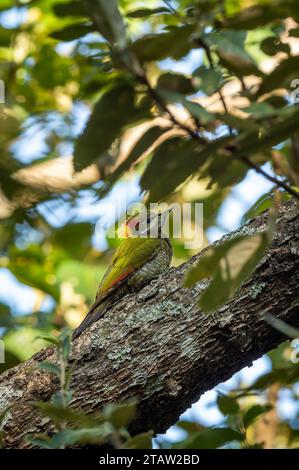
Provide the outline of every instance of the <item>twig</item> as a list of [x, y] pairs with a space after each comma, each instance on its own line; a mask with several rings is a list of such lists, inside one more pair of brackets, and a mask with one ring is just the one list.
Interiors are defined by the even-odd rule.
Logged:
[[180, 20], [184, 20], [184, 18], [171, 4], [170, 0], [163, 0], [163, 4], [164, 2], [165, 4], [173, 14], [179, 18]]
[[279, 187], [283, 188], [287, 192], [296, 198], [299, 199], [299, 192], [296, 192], [298, 191], [292, 189], [289, 185], [275, 177], [269, 174], [264, 170], [253, 162], [251, 161], [249, 157], [243, 156], [245, 157], [238, 157], [247, 164], [247, 166], [248, 166], [253, 169], [258, 173], [262, 175], [267, 179], [275, 184]]
[[[206, 53], [207, 58], [210, 65], [211, 69], [215, 70], [215, 68], [212, 57], [211, 52], [209, 47], [201, 37], [198, 41], [199, 43], [203, 48]], [[224, 110], [226, 114], [229, 114], [228, 108], [223, 94], [221, 89], [219, 89], [218, 92], [219, 96], [223, 106]], [[233, 135], [233, 131], [231, 127], [229, 126], [228, 126], [230, 134]]]
[[198, 133], [186, 125], [179, 121], [167, 106], [159, 95], [149, 82], [147, 77], [144, 72], [142, 75], [138, 74], [139, 75], [135, 74], [136, 80], [137, 78], [139, 82], [147, 87], [149, 93], [158, 106], [167, 114], [172, 122], [183, 130], [190, 135], [190, 137], [199, 141], [202, 145], [207, 143], [206, 139], [202, 138]]

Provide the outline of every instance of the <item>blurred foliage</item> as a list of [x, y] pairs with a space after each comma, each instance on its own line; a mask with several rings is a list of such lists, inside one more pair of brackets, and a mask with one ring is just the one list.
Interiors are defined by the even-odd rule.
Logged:
[[70, 385], [75, 362], [70, 365], [71, 342], [71, 330], [63, 329], [59, 335], [43, 337], [48, 342], [55, 345], [56, 353], [56, 362], [40, 362], [38, 368], [46, 373], [54, 374], [59, 380], [59, 389], [51, 398], [50, 402], [37, 402], [33, 403], [39, 413], [51, 419], [55, 427], [55, 431], [51, 437], [40, 435], [28, 435], [27, 438], [35, 447], [51, 449], [63, 449], [69, 446], [89, 444], [100, 445], [107, 444], [113, 447], [128, 448], [151, 448], [152, 431], [131, 437], [126, 428], [136, 415], [136, 403], [132, 401], [120, 404], [110, 404], [105, 407], [101, 414], [91, 416], [71, 408], [72, 392]]
[[[216, 402], [211, 402], [209, 406], [219, 410], [222, 416], [220, 426], [211, 428], [204, 425], [199, 418], [196, 422], [188, 421], [179, 421], [176, 426], [180, 440], [176, 442], [171, 441], [165, 438], [158, 439], [159, 446], [165, 448], [188, 448], [192, 449], [205, 448], [282, 448], [287, 447], [298, 448], [298, 425], [299, 419], [298, 396], [298, 388], [299, 366], [290, 360], [294, 351], [288, 342], [281, 344], [279, 348], [267, 355], [272, 364], [271, 371], [260, 376], [250, 384], [240, 381], [239, 387], [232, 386], [226, 386], [226, 394], [219, 390], [224, 386], [219, 386]], [[289, 395], [288, 402], [295, 410], [292, 417], [288, 419], [281, 419], [279, 412], [281, 397], [287, 390]]]
[[[273, 189], [262, 196], [243, 216], [243, 222], [295, 195], [299, 184], [298, 108], [297, 101], [299, 18], [297, 0], [175, 0], [159, 1], [113, 0], [4, 0], [0, 6], [0, 78], [5, 85], [5, 102], [0, 104], [1, 133], [0, 138], [0, 269], [11, 274], [20, 285], [30, 287], [34, 298], [31, 312], [25, 315], [18, 314], [22, 298], [11, 293], [10, 299], [0, 304], [0, 326], [6, 349], [6, 363], [0, 365], [2, 371], [24, 360], [46, 343], [41, 339], [34, 341], [35, 337], [58, 332], [66, 326], [75, 327], [81, 320], [92, 300], [118, 241], [107, 236], [100, 251], [94, 244], [94, 226], [97, 216], [96, 207], [100, 200], [108, 200], [114, 190], [133, 181], [140, 181], [140, 201], [204, 202], [204, 244], [207, 231], [212, 228], [222, 229], [221, 210], [238, 183], [243, 182], [250, 168], [274, 174]], [[276, 401], [267, 406], [264, 389], [276, 385], [290, 390], [294, 400], [298, 398], [293, 384], [297, 378], [297, 367], [284, 358], [287, 347], [271, 354], [273, 370], [250, 389], [219, 396], [216, 404], [224, 417], [222, 425], [213, 429], [197, 423], [180, 422], [186, 436], [176, 447], [263, 446], [252, 437], [263, 417], [275, 410]], [[210, 312], [231, 296], [253, 269], [269, 243], [266, 234], [229, 241], [220, 249], [209, 250], [185, 281], [190, 285], [205, 277], [213, 279], [200, 301], [201, 307]], [[100, 172], [99, 181], [69, 189], [52, 190], [51, 184], [62, 171], [36, 183], [37, 176], [17, 177], [19, 170], [36, 171], [42, 163], [50, 164], [70, 153], [74, 155], [74, 175], [94, 164]], [[106, 439], [111, 420], [89, 423], [81, 431], [77, 420], [75, 428], [60, 429], [61, 422], [73, 417], [58, 417], [58, 438], [48, 446], [63, 446], [76, 442]], [[276, 440], [273, 445], [298, 446], [298, 416], [287, 423], [276, 414]], [[185, 248], [184, 240], [173, 239], [175, 265], [187, 260], [194, 252]], [[147, 446], [149, 435], [127, 437], [126, 445], [130, 447]], [[130, 137], [136, 131], [137, 139], [124, 158], [119, 158]], [[49, 404], [40, 406], [41, 412], [58, 415]], [[96, 209], [85, 217], [80, 210], [89, 206]], [[193, 229], [200, 231], [193, 214]]]
[[200, 298], [200, 305], [203, 310], [207, 312], [215, 310], [220, 305], [230, 299], [241, 284], [254, 270], [258, 262], [264, 254], [265, 250], [269, 243], [269, 236], [265, 233], [248, 236], [239, 236], [225, 242], [221, 245], [208, 248], [196, 266], [190, 270], [186, 278], [185, 283], [186, 287], [191, 287], [199, 281], [205, 278], [212, 278], [211, 282]]

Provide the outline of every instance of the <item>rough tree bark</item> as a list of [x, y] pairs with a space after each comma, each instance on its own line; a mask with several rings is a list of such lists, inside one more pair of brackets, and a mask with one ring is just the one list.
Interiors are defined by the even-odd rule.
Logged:
[[[199, 259], [200, 253], [179, 267], [171, 269], [159, 279], [146, 287], [137, 295], [128, 296], [113, 307], [110, 312], [75, 341], [71, 359], [77, 361], [72, 383], [74, 393], [73, 406], [88, 412], [99, 410], [107, 403], [121, 401], [134, 397], [140, 401], [139, 412], [131, 430], [137, 432], [152, 429], [156, 432], [162, 432], [177, 421], [181, 413], [199, 398], [201, 394], [229, 378], [236, 372], [279, 344], [285, 338], [262, 319], [261, 312], [266, 311], [294, 325], [299, 325], [298, 288], [299, 284], [298, 255], [298, 229], [299, 225], [298, 208], [293, 201], [282, 207], [278, 220], [278, 232], [266, 255], [249, 280], [245, 282], [235, 298], [209, 317], [198, 310], [197, 303], [198, 294], [207, 286], [206, 282], [200, 283], [193, 289], [181, 288], [182, 279], [187, 270]], [[24, 448], [30, 445], [23, 439], [27, 433], [51, 432], [52, 426], [48, 420], [38, 415], [30, 404], [31, 400], [48, 400], [56, 389], [58, 384], [52, 375], [34, 368], [38, 362], [44, 360], [54, 360], [53, 348], [47, 348], [26, 362], [4, 373], [0, 378], [0, 410], [12, 405], [4, 426], [4, 447]], [[227, 237], [233, 237], [241, 233], [254, 233], [265, 229], [269, 216], [265, 213]]]

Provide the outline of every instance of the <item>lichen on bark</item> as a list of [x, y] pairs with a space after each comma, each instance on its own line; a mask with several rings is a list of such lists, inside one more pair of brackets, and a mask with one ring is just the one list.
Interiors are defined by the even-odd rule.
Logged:
[[[112, 307], [106, 315], [82, 334], [74, 343], [70, 362], [77, 360], [72, 382], [73, 397], [72, 406], [85, 412], [99, 411], [105, 404], [135, 398], [139, 401], [138, 415], [130, 429], [132, 433], [152, 429], [156, 432], [162, 432], [177, 421], [181, 413], [199, 398], [201, 394], [229, 378], [232, 374], [275, 347], [286, 338], [264, 321], [260, 312], [266, 311], [295, 326], [299, 325], [299, 306], [294, 300], [298, 298], [299, 273], [298, 242], [299, 217], [297, 204], [291, 201], [282, 207], [277, 220], [277, 233], [265, 256], [250, 279], [246, 280], [233, 299], [210, 315], [206, 315], [198, 308], [198, 296], [207, 284], [207, 280], [190, 289], [182, 288], [182, 281], [187, 271], [201, 257], [200, 253], [187, 262], [177, 268], [172, 268], [164, 275], [143, 289], [139, 294], [127, 296]], [[48, 400], [58, 387], [57, 380], [50, 374], [36, 370], [36, 365], [43, 360], [55, 360], [53, 348], [46, 348], [28, 361], [4, 373], [0, 378], [0, 411], [7, 405], [13, 406], [4, 427], [4, 447], [29, 448], [30, 444], [26, 440], [26, 434], [30, 431], [52, 433], [53, 425], [42, 418], [30, 404], [34, 400]], [[251, 234], [265, 229], [268, 218], [267, 212], [228, 236], [233, 237], [242, 234]], [[222, 238], [217, 244], [224, 243]]]

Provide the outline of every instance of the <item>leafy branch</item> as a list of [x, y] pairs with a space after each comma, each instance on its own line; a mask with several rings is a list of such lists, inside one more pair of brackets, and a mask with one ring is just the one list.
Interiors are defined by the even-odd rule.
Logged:
[[[197, 132], [187, 125], [179, 121], [166, 104], [158, 90], [152, 87], [140, 62], [134, 53], [129, 47], [125, 35], [125, 28], [122, 22], [118, 29], [116, 24], [114, 25], [117, 29], [117, 34], [111, 42], [111, 33], [107, 34], [106, 24], [110, 25], [110, 31], [113, 30], [112, 25], [114, 21], [110, 14], [110, 7], [106, 8], [105, 3], [99, 0], [96, 4], [87, 2], [91, 16], [99, 32], [104, 35], [112, 47], [118, 54], [125, 67], [129, 70], [137, 82], [146, 87], [149, 94], [158, 107], [160, 109], [167, 114], [171, 122], [189, 135], [190, 137], [201, 145], [208, 145], [209, 141], [204, 138]], [[242, 155], [238, 148], [238, 144], [228, 145], [225, 150], [229, 151], [232, 157], [236, 158], [252, 169], [259, 173], [294, 197], [299, 200], [299, 193], [285, 182], [269, 174], [259, 166], [251, 161], [250, 157]], [[200, 38], [196, 40], [204, 49], [211, 67], [214, 68], [213, 62], [210, 49], [203, 39]], [[226, 113], [228, 110], [224, 97], [220, 88], [219, 95]], [[117, 41], [121, 35], [123, 36], [121, 42], [123, 48], [117, 47]], [[117, 11], [117, 2], [111, 2]], [[105, 20], [105, 26], [103, 26], [103, 17]], [[118, 22], [120, 22], [120, 16], [118, 15]]]

